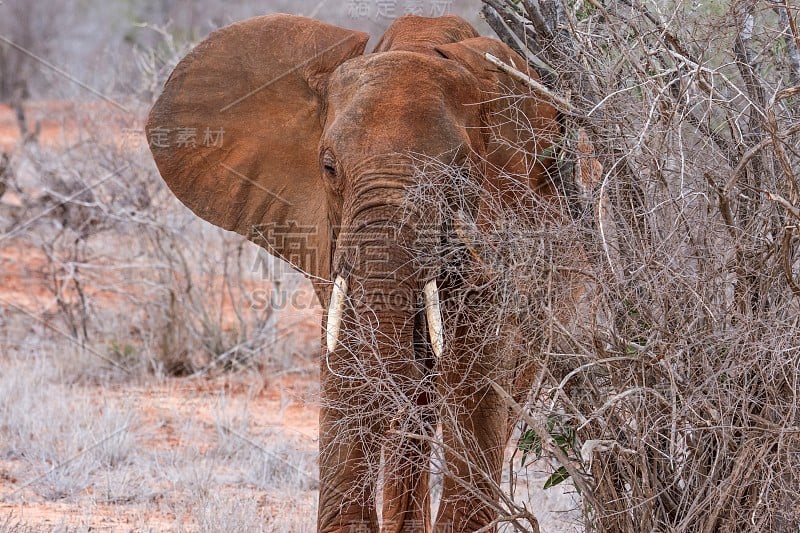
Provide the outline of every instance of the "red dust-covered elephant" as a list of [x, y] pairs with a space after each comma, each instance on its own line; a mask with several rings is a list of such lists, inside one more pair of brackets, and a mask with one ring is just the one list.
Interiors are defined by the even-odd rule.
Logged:
[[[449, 224], [434, 212], [408, 203], [408, 192], [418, 184], [420, 158], [455, 168], [466, 168], [490, 190], [502, 192], [509, 175], [546, 198], [554, 193], [547, 176], [549, 148], [558, 134], [555, 109], [533, 97], [519, 98], [514, 110], [528, 127], [509, 119], [507, 95], [529, 94], [527, 89], [485, 59], [487, 52], [525, 71], [525, 61], [500, 41], [478, 35], [472, 26], [459, 17], [428, 18], [409, 16], [395, 20], [371, 53], [364, 53], [368, 35], [299, 16], [271, 15], [241, 21], [212, 33], [178, 64], [150, 114], [146, 131], [159, 171], [174, 194], [196, 214], [217, 226], [240, 233], [308, 275], [324, 308], [321, 374], [319, 531], [475, 531], [493, 522], [503, 455], [510, 433], [508, 407], [483, 378], [504, 365], [496, 356], [471, 344], [468, 329], [459, 324], [448, 307], [458, 285], [431, 265], [414, 260], [420, 247], [432, 239], [419, 239], [419, 228]], [[446, 470], [436, 519], [431, 519], [429, 478], [431, 446], [439, 426]], [[480, 221], [482, 206], [479, 194], [473, 206]], [[377, 506], [382, 501], [380, 525]]]

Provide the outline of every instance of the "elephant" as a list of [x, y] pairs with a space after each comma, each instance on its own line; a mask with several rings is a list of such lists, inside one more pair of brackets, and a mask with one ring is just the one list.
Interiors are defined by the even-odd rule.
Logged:
[[[546, 217], [537, 207], [505, 192], [521, 183], [546, 203], [557, 196], [551, 177], [552, 147], [561, 135], [557, 110], [516, 79], [484, 59], [487, 52], [539, 79], [523, 58], [497, 39], [480, 36], [471, 24], [456, 16], [430, 18], [408, 15], [394, 20], [370, 53], [364, 53], [369, 35], [300, 16], [274, 14], [243, 20], [213, 32], [178, 63], [149, 114], [145, 131], [160, 175], [179, 200], [205, 221], [242, 235], [294, 266], [310, 279], [323, 310], [320, 358], [320, 438], [318, 531], [488, 531], [496, 527], [498, 490], [504, 451], [512, 430], [508, 405], [484, 379], [504, 364], [490, 344], [477, 345], [465, 323], [471, 319], [455, 303], [462, 280], [434, 262], [416, 260], [426, 253], [421, 247], [453, 231], [444, 230], [434, 238], [419, 238], [422, 228], [451, 228], [454, 221], [408, 202], [409, 193], [420, 181], [420, 159], [459, 169], [534, 223]], [[437, 515], [432, 518], [430, 481], [431, 449], [441, 439], [445, 472]], [[479, 192], [467, 204], [479, 228], [491, 222], [492, 211]], [[433, 187], [447, 203], [449, 186], [443, 182]], [[465, 243], [459, 261], [476, 260]], [[509, 109], [508, 95], [516, 96], [516, 105]]]

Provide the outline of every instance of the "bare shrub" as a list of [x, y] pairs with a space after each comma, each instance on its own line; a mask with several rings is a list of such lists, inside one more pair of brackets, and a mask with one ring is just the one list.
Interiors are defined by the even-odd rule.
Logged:
[[[23, 101], [31, 96], [31, 80], [37, 78], [36, 57], [47, 56], [55, 40], [63, 30], [58, 23], [63, 23], [68, 11], [66, 3], [58, 1], [48, 5], [24, 2], [13, 0], [3, 6], [3, 17], [0, 23], [0, 34], [3, 38], [0, 42], [0, 101], [10, 101], [19, 113]], [[23, 135], [28, 131], [23, 128]]]
[[[520, 449], [552, 457], [558, 467], [551, 482], [571, 477], [582, 493], [587, 528], [603, 531], [795, 530], [800, 519], [800, 448], [796, 383], [800, 361], [797, 221], [797, 170], [800, 166], [796, 13], [787, 5], [750, 2], [695, 5], [684, 4], [517, 2], [485, 1], [486, 18], [507, 43], [528, 55], [546, 83], [531, 90], [539, 97], [550, 98], [562, 112], [564, 133], [556, 176], [572, 217], [538, 225], [497, 199], [487, 199], [498, 224], [479, 229], [468, 217], [462, 226], [467, 232], [451, 242], [466, 242], [475, 259], [458, 265], [487, 297], [485, 307], [470, 305], [487, 343], [499, 343], [536, 369], [530, 403], [524, 406]], [[578, 295], [577, 317], [564, 312]], [[474, 194], [467, 181], [455, 189]], [[506, 516], [519, 516], [520, 507], [511, 506]], [[602, 168], [591, 164], [591, 150]]]

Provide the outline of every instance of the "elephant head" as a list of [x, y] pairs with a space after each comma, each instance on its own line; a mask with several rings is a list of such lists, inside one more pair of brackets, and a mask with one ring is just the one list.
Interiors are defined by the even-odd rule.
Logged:
[[[415, 260], [421, 225], [444, 222], [407, 204], [407, 194], [419, 178], [413, 161], [421, 157], [474, 170], [486, 190], [503, 193], [510, 175], [545, 196], [552, 192], [546, 171], [549, 161], [543, 154], [558, 133], [555, 109], [529, 96], [510, 109], [502, 96], [527, 94], [526, 89], [483, 59], [486, 51], [524, 70], [525, 61], [499, 41], [479, 36], [467, 22], [457, 17], [402, 17], [389, 28], [372, 53], [364, 54], [368, 35], [297, 16], [271, 15], [242, 21], [212, 33], [177, 65], [149, 116], [147, 133], [158, 169], [173, 193], [197, 215], [220, 227], [240, 233], [296, 267], [311, 279], [326, 313], [323, 326], [319, 527], [319, 531], [377, 530], [375, 483], [370, 470], [389, 441], [393, 421], [404, 418], [402, 400], [420, 408], [433, 404], [432, 392], [418, 384], [432, 377], [437, 358], [457, 358], [468, 348], [466, 339], [445, 347], [441, 329], [449, 324], [438, 301], [439, 272]], [[466, 453], [489, 467], [490, 477], [498, 477], [506, 435], [504, 407], [489, 394], [475, 395], [472, 390], [459, 410], [463, 427], [474, 434], [475, 450], [451, 456], [453, 482], [446, 482], [437, 521], [459, 531], [480, 528], [493, 520], [491, 489], [473, 476], [463, 458]], [[384, 459], [383, 525], [385, 530], [430, 529], [427, 477], [429, 442], [425, 439], [397, 439], [392, 459]], [[435, 412], [422, 415], [419, 433], [436, 426]], [[393, 382], [391, 394], [378, 394], [379, 382]], [[475, 492], [464, 491], [466, 481], [479, 487]], [[480, 219], [481, 197], [473, 205]], [[519, 116], [528, 121], [528, 127], [519, 128]]]

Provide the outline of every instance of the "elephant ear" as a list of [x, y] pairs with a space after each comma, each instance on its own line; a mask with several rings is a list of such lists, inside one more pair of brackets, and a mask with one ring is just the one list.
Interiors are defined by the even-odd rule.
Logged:
[[271, 15], [249, 19], [215, 31], [188, 54], [174, 69], [147, 120], [146, 134], [159, 171], [173, 193], [196, 214], [215, 225], [239, 233], [312, 276], [329, 277], [330, 231], [317, 151], [321, 132], [322, 89], [329, 74], [347, 59], [362, 54], [369, 35], [297, 16]]
[[486, 135], [486, 157], [495, 175], [503, 174], [528, 175], [529, 186], [538, 190], [549, 189], [550, 182], [547, 177], [547, 168], [551, 162], [552, 145], [559, 136], [560, 129], [555, 108], [533, 95], [528, 87], [500, 70], [485, 58], [485, 53], [489, 53], [538, 80], [538, 74], [530, 68], [522, 57], [502, 42], [488, 37], [477, 37], [454, 43], [437, 46], [436, 51], [444, 57], [461, 63], [479, 80], [483, 94], [483, 101], [481, 113]]

